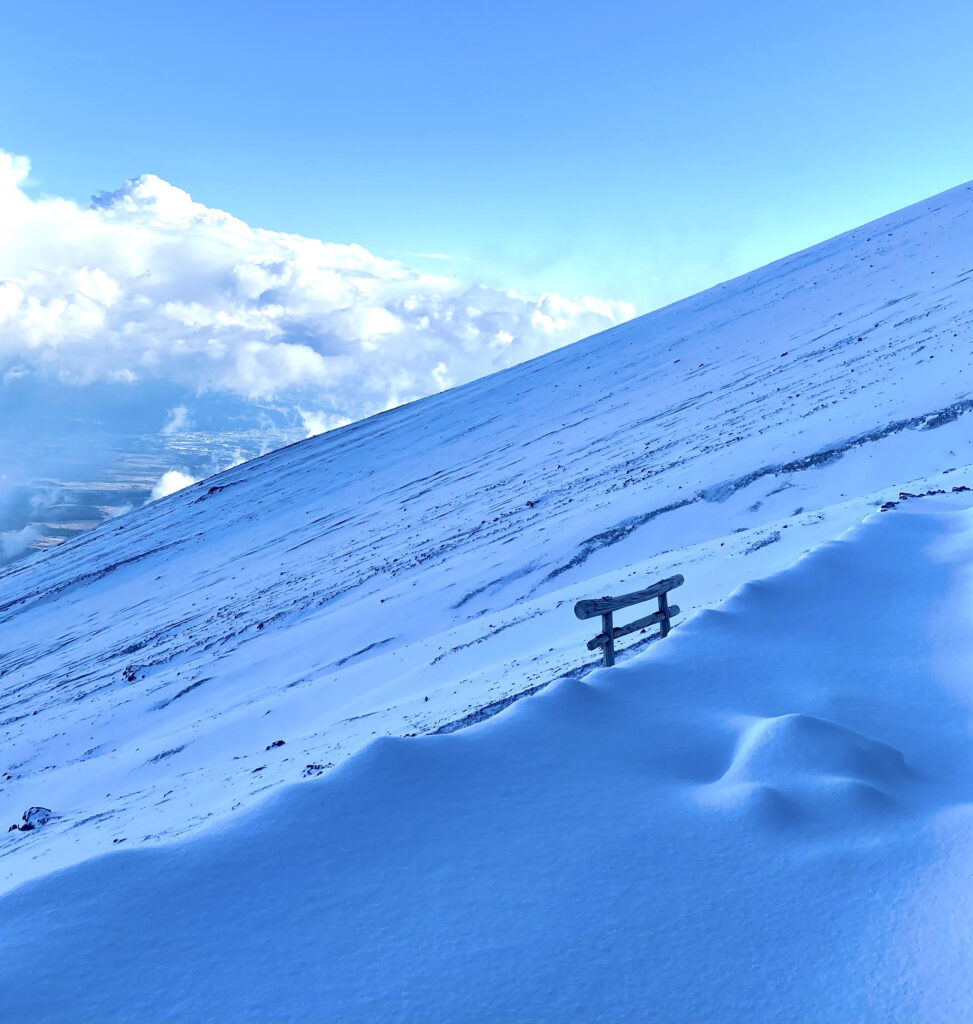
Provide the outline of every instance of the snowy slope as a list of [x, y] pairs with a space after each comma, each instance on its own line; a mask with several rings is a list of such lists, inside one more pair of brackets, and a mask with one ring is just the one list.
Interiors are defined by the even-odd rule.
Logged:
[[286, 788], [253, 812], [191, 840], [107, 855], [24, 887], [0, 900], [0, 1007], [6, 1020], [970, 1020], [973, 1010], [968, 981], [973, 774], [968, 676], [973, 666], [973, 508], [952, 496], [911, 501], [812, 553], [791, 570], [743, 588], [718, 610], [704, 612], [638, 660], [551, 687], [489, 722], [446, 736], [379, 740], [328, 777]]
[[684, 617], [720, 601], [744, 581], [784, 568], [812, 546], [837, 535], [898, 489], [962, 484], [972, 460], [970, 343], [973, 338], [973, 187], [966, 185], [673, 306], [511, 370], [268, 455], [104, 526], [0, 576], [0, 711], [4, 756], [0, 801], [11, 824], [31, 805], [48, 806], [61, 817], [33, 832], [1, 834], [0, 882], [6, 888], [118, 845], [150, 845], [247, 807], [276, 787], [327, 771], [376, 736], [446, 731], [498, 708], [512, 696], [588, 670], [591, 626], [573, 619], [572, 602], [680, 571], [688, 581], [677, 597]]

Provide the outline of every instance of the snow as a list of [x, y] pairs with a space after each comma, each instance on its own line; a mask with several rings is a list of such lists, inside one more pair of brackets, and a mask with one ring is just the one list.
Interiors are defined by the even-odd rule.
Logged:
[[[742, 583], [788, 566], [805, 551], [841, 533], [902, 488], [925, 491], [972, 481], [970, 333], [973, 287], [969, 245], [973, 188], [964, 186], [701, 295], [508, 371], [267, 455], [131, 512], [0, 576], [0, 733], [6, 753], [0, 800], [11, 824], [31, 805], [49, 807], [61, 817], [29, 837], [0, 832], [0, 891], [125, 842], [151, 844], [245, 809], [270, 790], [350, 757], [373, 737], [448, 730], [539, 686], [582, 676], [596, 661], [583, 647], [594, 632], [570, 613], [576, 599], [627, 590], [680, 571], [688, 581], [678, 594], [682, 622], [718, 603]], [[619, 644], [622, 661], [648, 640]]]
[[[963, 927], [912, 892], [923, 878], [941, 878], [955, 906], [962, 905], [963, 795], [943, 780], [963, 778], [965, 525], [964, 497], [905, 499], [849, 542], [824, 547], [902, 491], [923, 493], [973, 485], [971, 186], [966, 185], [663, 310], [507, 371], [266, 455], [162, 498], [0, 574], [1, 823], [9, 828], [34, 806], [52, 814], [34, 830], [0, 831], [0, 922], [17, 954], [3, 964], [12, 1017], [481, 1016], [650, 1017], [717, 1017], [776, 1015], [830, 1016], [839, 997], [871, 1016], [937, 1015], [951, 997], [936, 929]], [[630, 591], [680, 572], [677, 626], [663, 644], [643, 635], [618, 642], [619, 666], [604, 674], [584, 646], [598, 627], [571, 614], [576, 599]], [[898, 995], [861, 989], [901, 957]], [[918, 957], [910, 936], [919, 924], [937, 956]], [[793, 972], [816, 962], [822, 991]], [[826, 934], [836, 963], [813, 960]], [[239, 965], [266, 961], [266, 980]], [[785, 944], [800, 909], [808, 922]], [[828, 567], [845, 559], [840, 588]], [[933, 999], [914, 971], [936, 980]]]
[[717, 610], [707, 610], [629, 664], [560, 682], [485, 723], [444, 736], [378, 739], [332, 774], [279, 789], [252, 812], [185, 841], [111, 853], [18, 889], [0, 901], [0, 988], [6, 1019], [752, 1020], [969, 1019], [973, 1006], [968, 984], [973, 755], [968, 678], [973, 662], [973, 512], [968, 498], [953, 496], [905, 502], [773, 577], [744, 586]]

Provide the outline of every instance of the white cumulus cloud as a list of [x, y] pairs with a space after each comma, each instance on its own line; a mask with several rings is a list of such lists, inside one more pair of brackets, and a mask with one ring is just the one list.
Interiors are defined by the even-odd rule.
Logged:
[[302, 425], [305, 431], [305, 437], [311, 437], [346, 425], [351, 421], [340, 417], [332, 416], [317, 410], [306, 410], [299, 407], [298, 411]]
[[15, 530], [0, 531], [0, 563], [16, 558], [27, 552], [42, 536], [42, 532], [38, 524], [29, 524], [21, 529]]
[[174, 493], [197, 482], [195, 477], [179, 470], [169, 470], [164, 473], [151, 491], [150, 500], [156, 500]]
[[[107, 383], [130, 387], [165, 382], [196, 393], [224, 393], [247, 400], [286, 402], [319, 411], [308, 419], [307, 430], [354, 419], [500, 369], [613, 325], [634, 315], [631, 304], [590, 297], [527, 296], [439, 276], [375, 255], [363, 248], [252, 227], [227, 213], [194, 202], [188, 193], [149, 173], [126, 182], [120, 189], [95, 196], [89, 208], [57, 197], [32, 198], [24, 187], [29, 161], [0, 151], [0, 379], [10, 384], [30, 376], [69, 385]], [[175, 433], [189, 423], [192, 411], [178, 406], [170, 412], [165, 428]]]

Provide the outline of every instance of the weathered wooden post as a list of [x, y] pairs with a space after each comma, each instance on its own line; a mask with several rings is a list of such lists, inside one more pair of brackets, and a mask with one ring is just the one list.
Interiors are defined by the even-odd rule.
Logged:
[[667, 636], [670, 630], [670, 612], [668, 604], [667, 592], [664, 592], [658, 596], [658, 610], [660, 617], [660, 636], [663, 638]]
[[610, 611], [601, 616], [602, 622], [602, 633], [606, 638], [603, 648], [604, 660], [605, 667], [612, 667], [615, 663], [613, 613]]

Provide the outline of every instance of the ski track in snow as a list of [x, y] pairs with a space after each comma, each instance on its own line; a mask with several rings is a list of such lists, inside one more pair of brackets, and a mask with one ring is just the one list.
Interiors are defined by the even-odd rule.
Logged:
[[[901, 489], [920, 491], [973, 483], [973, 389], [969, 358], [973, 315], [973, 187], [965, 185], [692, 298], [502, 373], [272, 453], [111, 522], [0, 575], [0, 724], [5, 742], [0, 802], [11, 824], [32, 804], [50, 807], [61, 816], [39, 829], [0, 836], [0, 887], [7, 888], [119, 845], [155, 844], [252, 806], [282, 785], [326, 772], [378, 736], [451, 732], [559, 679], [579, 678], [595, 664], [583, 646], [594, 630], [571, 614], [574, 601], [682, 572], [681, 622], [718, 603], [747, 580], [781, 570], [814, 546], [839, 535]], [[622, 662], [652, 642], [619, 643]]]

